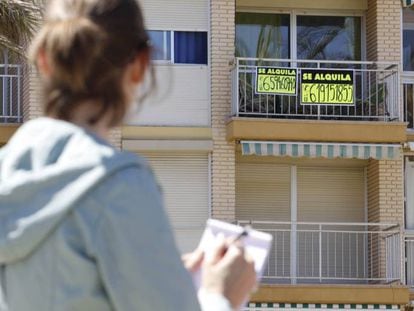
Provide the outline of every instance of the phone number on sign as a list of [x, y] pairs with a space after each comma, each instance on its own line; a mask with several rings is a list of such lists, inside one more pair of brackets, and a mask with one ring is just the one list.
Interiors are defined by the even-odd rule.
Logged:
[[316, 103], [323, 104], [341, 104], [352, 105], [354, 102], [354, 89], [353, 85], [345, 84], [302, 84], [302, 104], [312, 104]]
[[275, 93], [296, 94], [296, 76], [285, 76], [263, 75], [258, 75], [258, 82], [257, 91], [263, 93]]

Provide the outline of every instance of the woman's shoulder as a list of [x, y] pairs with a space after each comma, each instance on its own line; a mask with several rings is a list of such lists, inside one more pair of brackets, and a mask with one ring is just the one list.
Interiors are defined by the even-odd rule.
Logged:
[[[160, 188], [151, 168], [148, 163], [144, 158], [137, 155], [125, 152], [120, 152], [117, 157], [124, 158], [124, 161], [132, 160], [130, 165], [126, 165], [117, 170], [106, 178], [103, 182], [98, 191], [105, 193], [107, 198], [110, 195], [117, 196], [121, 196], [127, 193], [129, 200], [151, 193], [153, 193], [159, 196]], [[109, 194], [107, 190], [109, 190]]]

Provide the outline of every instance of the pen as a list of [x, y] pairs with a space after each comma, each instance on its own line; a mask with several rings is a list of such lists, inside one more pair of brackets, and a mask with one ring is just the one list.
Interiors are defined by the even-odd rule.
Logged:
[[236, 237], [233, 242], [233, 243], [236, 242], [242, 238], [246, 236], [248, 236], [248, 231], [250, 230], [250, 226], [246, 226], [242, 229], [244, 230], [238, 235]]

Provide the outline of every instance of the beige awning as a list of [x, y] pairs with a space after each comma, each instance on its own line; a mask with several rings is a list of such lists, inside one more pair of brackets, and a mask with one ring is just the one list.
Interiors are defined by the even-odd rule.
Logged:
[[303, 157], [316, 158], [326, 158], [330, 159], [339, 158], [369, 159], [384, 160], [394, 160], [399, 158], [401, 154], [401, 145], [395, 144], [356, 144], [334, 143], [304, 142], [280, 142], [258, 141], [241, 141], [242, 151], [242, 155], [273, 156]]

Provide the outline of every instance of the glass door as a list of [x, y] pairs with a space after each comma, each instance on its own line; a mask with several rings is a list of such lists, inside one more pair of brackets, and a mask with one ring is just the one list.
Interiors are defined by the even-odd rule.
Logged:
[[290, 52], [290, 16], [287, 14], [274, 14], [254, 13], [236, 12], [236, 57], [240, 57], [276, 59], [285, 59], [289, 58]]
[[321, 16], [297, 15], [296, 21], [297, 59], [318, 60], [361, 60], [361, 17], [337, 16]]

